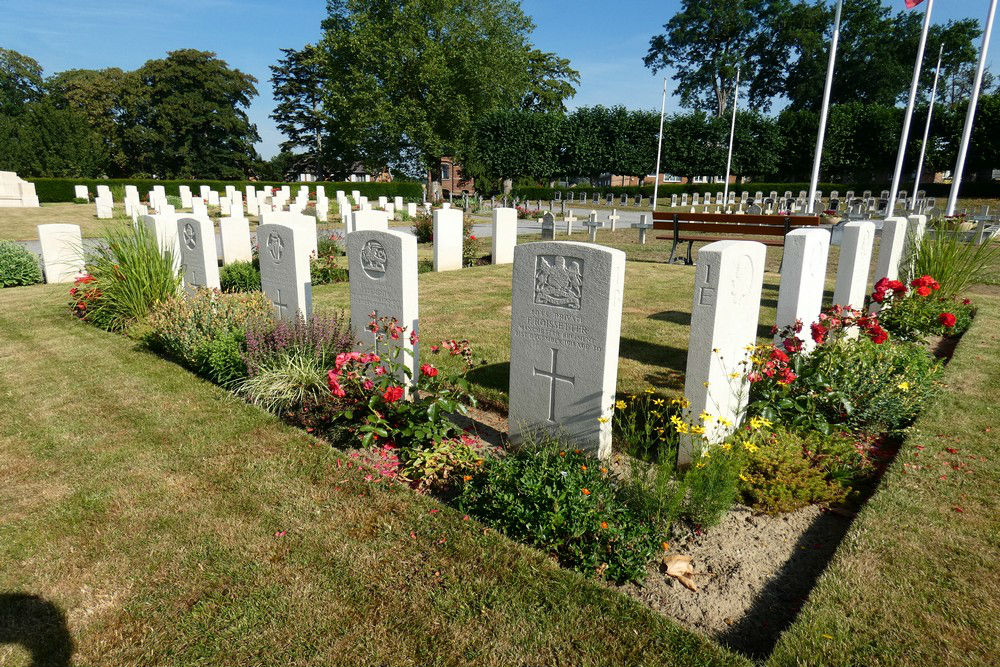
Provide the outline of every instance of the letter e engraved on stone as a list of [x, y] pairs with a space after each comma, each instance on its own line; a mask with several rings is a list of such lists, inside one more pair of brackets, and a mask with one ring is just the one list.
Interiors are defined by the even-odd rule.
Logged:
[[546, 256], [538, 255], [536, 259], [534, 303], [573, 310], [579, 310], [582, 304], [583, 288], [583, 259], [564, 256]]
[[712, 265], [706, 263], [703, 280], [703, 284], [699, 289], [699, 305], [708, 306], [714, 305], [716, 297], [716, 288], [711, 286], [712, 278]]

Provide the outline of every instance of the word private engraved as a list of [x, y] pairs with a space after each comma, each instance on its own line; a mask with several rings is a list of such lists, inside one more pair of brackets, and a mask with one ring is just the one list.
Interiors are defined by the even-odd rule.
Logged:
[[573, 310], [581, 310], [583, 287], [583, 259], [565, 256], [548, 256], [540, 255], [536, 258], [534, 304], [544, 305]]

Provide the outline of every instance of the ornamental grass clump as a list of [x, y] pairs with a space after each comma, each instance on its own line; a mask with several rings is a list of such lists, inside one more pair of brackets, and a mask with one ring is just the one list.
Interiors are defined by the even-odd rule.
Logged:
[[70, 306], [77, 316], [102, 328], [118, 332], [144, 320], [154, 306], [176, 295], [181, 281], [177, 259], [172, 250], [161, 250], [154, 233], [144, 225], [133, 226], [131, 222], [109, 227], [105, 234], [105, 243], [100, 245], [87, 257], [86, 270], [89, 276], [85, 282], [79, 281], [70, 291]]
[[941, 297], [952, 298], [966, 291], [1000, 255], [1000, 242], [990, 240], [980, 244], [966, 240], [968, 233], [961, 231], [946, 219], [936, 221], [932, 226], [933, 235], [927, 233], [915, 249], [912, 257], [908, 259], [910, 275], [914, 277], [927, 275], [935, 277], [940, 283]]

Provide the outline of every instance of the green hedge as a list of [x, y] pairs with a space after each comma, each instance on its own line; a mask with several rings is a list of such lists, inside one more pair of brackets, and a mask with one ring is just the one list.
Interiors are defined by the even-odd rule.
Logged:
[[[547, 200], [554, 199], [554, 194], [557, 190], [562, 192], [564, 199], [568, 192], [574, 192], [577, 199], [583, 192], [591, 195], [595, 192], [602, 195], [613, 194], [617, 198], [624, 194], [634, 196], [640, 193], [646, 197], [652, 197], [654, 185], [642, 186], [598, 187], [583, 186], [556, 188], [523, 186], [513, 188], [512, 195], [524, 199], [536, 199]], [[801, 190], [809, 191], [809, 184], [804, 182], [778, 183], [753, 182], [744, 184], [732, 185], [729, 189], [739, 193], [745, 191], [752, 193], [759, 191], [766, 193], [777, 191], [780, 195], [790, 190], [796, 197]], [[723, 190], [723, 183], [697, 183], [677, 184], [671, 183], [659, 185], [658, 195], [661, 199], [672, 194], [718, 192]], [[962, 184], [960, 193], [963, 198], [1000, 198], [1000, 182], [985, 183], [971, 182]], [[853, 190], [859, 197], [864, 190], [871, 190], [876, 197], [883, 190], [889, 190], [889, 184], [880, 185], [864, 184], [820, 183], [818, 189], [827, 195], [833, 190], [837, 190], [842, 197], [849, 190]], [[949, 196], [950, 184], [936, 183], [922, 186], [928, 196], [940, 198]], [[911, 182], [906, 189], [913, 187]]]
[[248, 184], [260, 189], [267, 186], [278, 187], [289, 184], [294, 190], [297, 186], [306, 185], [312, 187], [319, 185], [324, 186], [328, 196], [332, 198], [337, 189], [349, 194], [354, 189], [369, 198], [401, 196], [408, 200], [420, 202], [423, 195], [422, 184], [415, 182], [319, 182], [301, 183], [262, 181], [177, 180], [131, 179], [40, 178], [25, 179], [35, 184], [36, 194], [41, 202], [74, 202], [74, 185], [86, 185], [93, 196], [97, 185], [109, 185], [116, 200], [123, 199], [125, 185], [135, 185], [143, 198], [156, 185], [163, 185], [167, 195], [179, 196], [179, 186], [188, 185], [196, 196], [202, 184], [220, 192], [230, 185], [243, 192]]

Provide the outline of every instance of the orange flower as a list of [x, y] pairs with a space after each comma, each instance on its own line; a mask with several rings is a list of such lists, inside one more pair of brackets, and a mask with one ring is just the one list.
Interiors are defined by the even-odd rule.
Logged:
[[606, 522], [601, 522], [601, 528], [605, 530], [606, 530], [609, 528], [609, 524]]
[[587, 466], [585, 465], [581, 465], [580, 467], [582, 471], [586, 471], [587, 470]]
[[564, 451], [559, 452], [559, 454], [561, 457], [565, 457], [566, 456], [566, 452]]
[[602, 467], [601, 466], [600, 471], [602, 474], [606, 474], [608, 473], [608, 469], [606, 467]]
[[472, 478], [472, 476], [470, 475], [466, 475], [462, 477], [464, 481], [470, 481]]
[[583, 488], [581, 491], [583, 495], [588, 496], [589, 496], [591, 492], [586, 488]]
[[576, 454], [582, 454], [582, 450], [580, 449], [575, 449], [574, 452]]
[[668, 551], [669, 549], [669, 543], [664, 541], [663, 543], [662, 541], [662, 546], [664, 551]]

